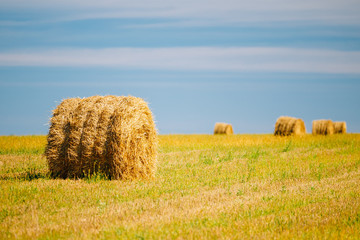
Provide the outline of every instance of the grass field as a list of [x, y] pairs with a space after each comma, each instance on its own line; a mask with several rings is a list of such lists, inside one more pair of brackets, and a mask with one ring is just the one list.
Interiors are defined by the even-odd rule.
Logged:
[[347, 134], [330, 136], [276, 137], [269, 135], [242, 135], [224, 136], [202, 135], [165, 135], [159, 137], [159, 147], [157, 175], [155, 180], [130, 182], [110, 181], [98, 176], [80, 180], [54, 180], [49, 178], [45, 157], [43, 155], [46, 140], [46, 136], [0, 137], [0, 239], [26, 239], [30, 238], [45, 239], [174, 239], [219, 239], [280, 238], [331, 239], [335, 238], [360, 239], [360, 134]]

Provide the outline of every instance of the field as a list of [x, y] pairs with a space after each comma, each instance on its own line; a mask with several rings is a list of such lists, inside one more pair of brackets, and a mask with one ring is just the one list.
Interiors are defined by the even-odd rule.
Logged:
[[100, 175], [80, 180], [54, 180], [49, 178], [45, 157], [43, 155], [46, 140], [46, 136], [0, 136], [0, 239], [95, 239], [207, 239], [292, 238], [331, 239], [335, 238], [360, 239], [360, 133], [328, 136], [278, 137], [270, 135], [240, 135], [224, 136], [202, 135], [159, 135], [157, 176], [155, 180], [130, 182], [106, 180]]

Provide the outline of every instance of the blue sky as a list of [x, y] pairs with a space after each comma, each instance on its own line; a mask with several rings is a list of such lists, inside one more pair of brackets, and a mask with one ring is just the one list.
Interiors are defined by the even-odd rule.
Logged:
[[232, 122], [235, 133], [272, 133], [277, 118], [283, 114], [304, 119], [308, 132], [311, 132], [311, 121], [315, 119], [328, 119], [347, 122], [349, 132], [360, 132], [360, 114], [358, 110], [360, 101], [360, 2], [356, 0], [323, 0], [315, 1], [261, 0], [247, 1], [239, 0], [207, 1], [203, 0], [181, 1], [162, 0], [150, 2], [145, 0], [133, 1], [80, 1], [0, 0], [0, 135], [47, 134], [51, 112], [64, 98], [98, 95], [131, 95], [144, 98], [152, 110], [160, 134], [179, 133], [212, 133], [215, 122]]

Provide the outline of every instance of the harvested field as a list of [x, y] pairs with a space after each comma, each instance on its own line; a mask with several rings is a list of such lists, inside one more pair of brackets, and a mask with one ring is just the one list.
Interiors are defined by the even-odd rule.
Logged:
[[0, 137], [0, 239], [93, 239], [179, 239], [239, 239], [261, 238], [270, 239], [277, 238], [356, 239], [360, 234], [360, 161], [360, 134], [338, 134], [326, 136], [308, 134], [301, 137], [276, 137], [271, 134], [264, 135], [160, 135], [158, 149], [158, 172], [153, 180], [122, 181], [104, 179], [102, 175], [94, 175], [77, 180], [67, 179], [51, 179], [44, 155], [46, 136], [13, 137]]

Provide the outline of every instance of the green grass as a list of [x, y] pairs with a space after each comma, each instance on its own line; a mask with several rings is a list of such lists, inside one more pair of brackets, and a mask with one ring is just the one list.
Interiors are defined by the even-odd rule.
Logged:
[[45, 159], [43, 155], [46, 140], [46, 136], [8, 137], [0, 137], [0, 239], [94, 239], [228, 239], [261, 238], [331, 239], [335, 238], [358, 239], [360, 234], [360, 134], [333, 135], [332, 136], [276, 137], [270, 135], [242, 135], [224, 136], [202, 135], [167, 135], [159, 137], [159, 147], [157, 175], [155, 180], [129, 182], [105, 180], [100, 174], [81, 180], [53, 180], [49, 176]]

